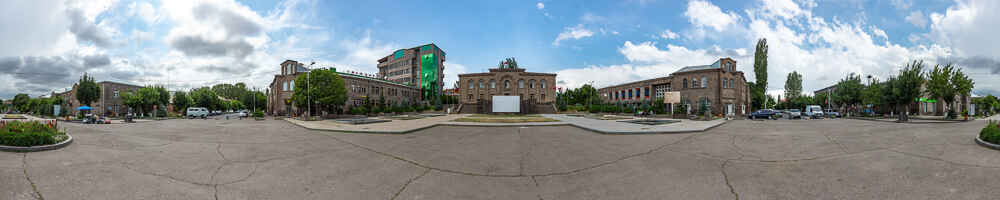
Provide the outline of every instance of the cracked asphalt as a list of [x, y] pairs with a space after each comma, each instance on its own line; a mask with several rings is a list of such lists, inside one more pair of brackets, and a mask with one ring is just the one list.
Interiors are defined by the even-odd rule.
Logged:
[[64, 149], [29, 153], [0, 152], [0, 199], [547, 199], [992, 199], [1000, 195], [1000, 152], [977, 146], [972, 139], [986, 122], [935, 124], [904, 124], [838, 119], [824, 120], [734, 121], [702, 133], [641, 135], [603, 135], [568, 126], [518, 127], [467, 127], [441, 126], [403, 135], [366, 134], [310, 131], [283, 121], [221, 120], [174, 120], [118, 125], [61, 124], [75, 137], [74, 143]]

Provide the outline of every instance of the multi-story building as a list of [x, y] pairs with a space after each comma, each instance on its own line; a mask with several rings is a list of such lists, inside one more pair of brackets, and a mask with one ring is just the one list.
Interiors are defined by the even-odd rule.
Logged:
[[489, 69], [489, 72], [481, 73], [477, 73], [459, 74], [459, 96], [461, 104], [477, 104], [482, 100], [491, 100], [493, 96], [520, 96], [522, 100], [527, 100], [534, 99], [537, 103], [544, 104], [549, 104], [554, 102], [555, 98], [555, 91], [553, 88], [556, 78], [556, 74], [552, 73], [546, 73], [526, 72], [526, 68], [519, 68], [513, 58], [506, 61], [496, 68]]
[[396, 50], [393, 53], [378, 60], [378, 77], [394, 82], [408, 84], [418, 86], [422, 94], [423, 99], [429, 100], [443, 93], [444, 81], [443, 83], [446, 53], [433, 43], [410, 48]]
[[[92, 112], [93, 113], [104, 116], [115, 117], [121, 116], [129, 112], [128, 106], [124, 105], [121, 95], [127, 92], [136, 93], [143, 86], [107, 81], [103, 81], [98, 83], [100, 87], [100, 99], [92, 103], [91, 102]], [[52, 96], [62, 96], [64, 102], [61, 109], [66, 109], [70, 115], [77, 115], [79, 111], [77, 108], [83, 105], [76, 98], [77, 84], [74, 84], [70, 90], [60, 93], [53, 93]]]
[[401, 103], [413, 103], [420, 100], [420, 96], [419, 89], [413, 85], [395, 82], [373, 76], [365, 75], [362, 73], [342, 72], [336, 71], [336, 68], [313, 69], [306, 68], [302, 63], [291, 60], [286, 60], [281, 65], [281, 74], [277, 74], [269, 86], [269, 91], [267, 99], [267, 112], [271, 115], [287, 115], [293, 113], [303, 113], [307, 110], [294, 106], [291, 99], [294, 93], [295, 85], [295, 81], [298, 77], [307, 75], [310, 70], [332, 70], [344, 81], [347, 92], [348, 99], [344, 108], [348, 109], [353, 106], [362, 105], [369, 101], [378, 101], [383, 98], [386, 104], [394, 105]]
[[[678, 92], [680, 96], [680, 104], [687, 105], [687, 112], [697, 111], [699, 102], [703, 101], [711, 105], [710, 110], [712, 114], [734, 115], [744, 115], [749, 112], [750, 102], [749, 87], [746, 82], [743, 72], [736, 70], [736, 61], [729, 58], [723, 58], [710, 65], [692, 66], [685, 67], [667, 76], [615, 85], [598, 89], [598, 93], [605, 102], [629, 104], [651, 102], [665, 96], [669, 92]], [[671, 109], [675, 106], [671, 104]]]

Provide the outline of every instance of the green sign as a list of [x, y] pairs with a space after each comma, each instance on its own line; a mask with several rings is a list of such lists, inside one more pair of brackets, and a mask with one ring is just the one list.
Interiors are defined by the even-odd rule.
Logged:
[[403, 51], [405, 50], [397, 50], [394, 54], [394, 59], [398, 59], [403, 57], [405, 52]]
[[428, 51], [433, 49], [433, 46], [429, 45], [426, 45], [421, 47], [421, 51]]
[[430, 100], [437, 97], [438, 75], [438, 69], [439, 69], [437, 60], [434, 54], [426, 54], [421, 57], [421, 71], [420, 75], [421, 79], [420, 85], [422, 96], [424, 100]]
[[936, 100], [934, 99], [930, 99], [923, 97], [916, 99], [917, 102], [923, 102], [932, 103], [936, 103]]

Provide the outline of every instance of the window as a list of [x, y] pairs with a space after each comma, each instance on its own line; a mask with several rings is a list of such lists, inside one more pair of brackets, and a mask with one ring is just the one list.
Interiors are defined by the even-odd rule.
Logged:
[[684, 89], [688, 88], [688, 81], [687, 79], [683, 79], [683, 81], [682, 85]]
[[509, 80], [505, 80], [504, 83], [504, 87], [509, 89], [510, 87], [510, 82]]
[[294, 86], [295, 88], [294, 84], [295, 84], [294, 80], [291, 80], [289, 86], [290, 84], [290, 90], [293, 91], [294, 91]]
[[535, 80], [533, 79], [529, 81], [529, 88], [535, 88]]
[[723, 88], [729, 87], [728, 86], [727, 82], [728, 84], [728, 82], [726, 78], [723, 78], [722, 81]]
[[113, 95], [115, 98], [119, 97], [119, 91], [118, 90], [114, 90]]
[[729, 88], [734, 88], [734, 82], [733, 84], [734, 80], [730, 79], [729, 82]]
[[288, 91], [288, 82], [284, 82], [282, 83], [283, 87], [282, 91]]
[[471, 94], [469, 94], [467, 98], [468, 100], [472, 100], [473, 99], [473, 95]]
[[518, 80], [518, 88], [524, 88], [524, 80]]
[[702, 76], [701, 79], [701, 87], [703, 88], [707, 87], [707, 78], [704, 76]]
[[541, 88], [547, 88], [546, 85], [546, 81], [545, 80], [541, 80]]
[[471, 89], [475, 88], [474, 87], [474, 81], [470, 80], [468, 84], [468, 88]]
[[496, 85], [495, 80], [490, 80], [490, 88], [496, 88]]

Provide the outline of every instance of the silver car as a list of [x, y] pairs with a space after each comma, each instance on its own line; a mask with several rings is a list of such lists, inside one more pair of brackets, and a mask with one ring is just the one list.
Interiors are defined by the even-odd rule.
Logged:
[[802, 117], [801, 111], [798, 109], [790, 109], [783, 113], [785, 113], [786, 118], [791, 119], [801, 119]]

